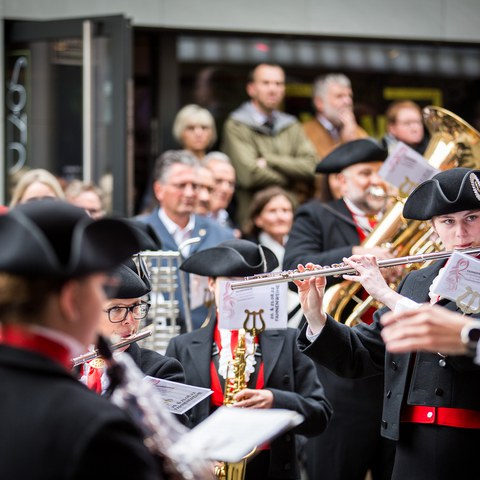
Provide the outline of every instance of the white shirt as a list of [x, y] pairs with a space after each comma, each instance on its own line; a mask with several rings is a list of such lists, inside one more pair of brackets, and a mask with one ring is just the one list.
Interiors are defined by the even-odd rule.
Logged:
[[[168, 216], [164, 210], [160, 207], [158, 214], [160, 220], [164, 225], [167, 230], [174, 239], [178, 247], [184, 242], [192, 237], [192, 235], [195, 225], [195, 215], [190, 215], [189, 221], [186, 226], [182, 228], [172, 220]], [[188, 257], [190, 250], [190, 246], [187, 246], [180, 251], [183, 257]]]

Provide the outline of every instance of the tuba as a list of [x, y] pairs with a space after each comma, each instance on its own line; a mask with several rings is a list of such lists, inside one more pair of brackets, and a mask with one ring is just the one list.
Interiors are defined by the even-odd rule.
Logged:
[[[445, 109], [434, 106], [428, 106], [423, 111], [424, 121], [431, 135], [431, 139], [424, 154], [428, 163], [439, 170], [445, 170], [456, 167], [480, 168], [480, 133], [459, 117]], [[407, 220], [402, 216], [406, 195], [400, 193], [376, 227], [362, 243], [363, 247], [370, 248], [378, 246], [388, 247], [396, 256], [402, 257], [424, 254], [439, 250], [440, 246], [431, 227], [430, 222], [425, 221]], [[337, 321], [353, 326], [360, 322], [362, 316], [371, 308], [379, 308], [380, 304], [371, 297], [361, 298], [362, 284], [345, 280], [327, 289], [324, 298], [324, 309]], [[406, 273], [421, 266], [414, 263], [406, 265]], [[394, 282], [390, 287], [394, 288], [398, 286]], [[429, 265], [427, 261], [423, 266]]]

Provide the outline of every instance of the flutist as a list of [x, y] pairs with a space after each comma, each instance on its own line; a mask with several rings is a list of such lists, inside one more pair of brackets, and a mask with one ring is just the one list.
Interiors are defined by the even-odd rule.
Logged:
[[[480, 367], [474, 365], [468, 356], [423, 352], [394, 354], [386, 352], [381, 335], [381, 316], [388, 308], [378, 311], [372, 325], [361, 324], [352, 329], [336, 322], [321, 308], [326, 279], [318, 277], [296, 282], [302, 304], [308, 323], [301, 332], [298, 341], [299, 348], [310, 357], [339, 375], [356, 378], [385, 373], [385, 382], [382, 419], [380, 428], [383, 436], [398, 441], [392, 480], [440, 480], [480, 478], [480, 466], [476, 458], [480, 436]], [[454, 168], [440, 173], [416, 188], [407, 200], [404, 209], [405, 218], [431, 221], [446, 250], [480, 246], [480, 171], [463, 168]], [[402, 309], [417, 308], [421, 302], [437, 303], [448, 310], [457, 310], [456, 303], [438, 297], [434, 294], [436, 278], [445, 262], [438, 262], [407, 275], [396, 293], [388, 287], [378, 269], [375, 258], [371, 256], [354, 256], [344, 260], [358, 272], [358, 276], [346, 276], [349, 280], [361, 282], [368, 292], [396, 312]]]
[[[137, 333], [140, 321], [146, 317], [149, 311], [148, 295], [151, 289], [147, 268], [140, 256], [136, 256], [135, 260], [129, 259], [124, 262], [114, 271], [113, 278], [115, 284], [113, 294], [115, 298], [110, 298], [105, 301], [100, 323], [100, 333], [106, 337], [120, 341]], [[182, 367], [178, 361], [151, 350], [140, 347], [137, 343], [134, 342], [118, 350], [127, 352], [133, 359], [140, 370], [146, 375], [167, 380], [184, 383], [185, 377]], [[82, 380], [92, 389], [98, 393], [104, 392], [110, 380], [106, 374], [105, 363], [100, 357], [84, 364]]]
[[[287, 242], [283, 269], [294, 269], [300, 264], [310, 262], [322, 265], [329, 265], [342, 262], [342, 258], [356, 254], [373, 253], [377, 258], [388, 259], [393, 256], [389, 249], [381, 246], [366, 247], [362, 244], [383, 214], [387, 201], [387, 186], [378, 173], [388, 153], [371, 139], [361, 139], [346, 143], [335, 149], [318, 164], [317, 173], [337, 174], [343, 198], [324, 204], [315, 199], [299, 207]], [[394, 446], [391, 442], [380, 437], [378, 427], [381, 418], [383, 380], [380, 375], [366, 379], [347, 379], [338, 377], [322, 366], [317, 364], [318, 376], [334, 409], [332, 420], [323, 435], [307, 440], [307, 466], [310, 477], [325, 480], [364, 480], [368, 470], [372, 471], [373, 480], [389, 480], [393, 464]], [[329, 285], [342, 280], [330, 276]]]

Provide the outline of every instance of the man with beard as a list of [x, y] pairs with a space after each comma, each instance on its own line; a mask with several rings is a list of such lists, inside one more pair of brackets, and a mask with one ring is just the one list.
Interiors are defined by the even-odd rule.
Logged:
[[300, 124], [294, 116], [278, 111], [285, 97], [285, 72], [279, 65], [260, 64], [251, 72], [247, 86], [247, 92], [251, 100], [243, 104], [231, 114], [224, 126], [222, 150], [229, 156], [235, 169], [237, 177], [237, 188], [235, 193], [237, 202], [236, 219], [240, 226], [247, 220], [250, 201], [253, 194], [259, 190], [271, 186], [280, 186], [291, 192], [299, 199], [310, 198], [313, 186], [315, 165], [318, 161], [314, 147], [306, 137]]
[[[343, 198], [326, 203], [314, 200], [298, 208], [286, 248], [283, 269], [294, 269], [300, 264], [312, 263], [324, 266], [342, 262], [343, 258], [359, 252], [368, 252], [380, 259], [392, 258], [392, 254], [384, 247], [366, 248], [360, 245], [374, 227], [386, 205], [386, 185], [377, 174], [388, 152], [371, 139], [358, 139], [337, 147], [317, 166], [317, 173], [338, 173], [338, 180]], [[317, 373], [334, 410], [331, 422], [323, 434], [307, 441], [307, 468], [310, 478], [321, 478], [325, 480], [363, 480], [368, 470], [372, 471], [372, 478], [386, 480], [390, 478], [394, 455], [393, 443], [380, 437], [380, 427], [382, 407], [383, 376], [379, 375], [360, 380], [342, 379], [318, 364]], [[329, 285], [343, 279], [329, 277]]]
[[[358, 125], [353, 112], [353, 94], [350, 80], [344, 74], [332, 73], [320, 77], [315, 80], [313, 87], [313, 95], [312, 102], [316, 112], [314, 118], [304, 123], [303, 126], [305, 133], [314, 145], [321, 160], [338, 145], [357, 139], [367, 137], [367, 133]], [[328, 200], [341, 197], [340, 189], [335, 175], [330, 175], [327, 183], [327, 177], [319, 174], [316, 179], [316, 196], [322, 200]]]

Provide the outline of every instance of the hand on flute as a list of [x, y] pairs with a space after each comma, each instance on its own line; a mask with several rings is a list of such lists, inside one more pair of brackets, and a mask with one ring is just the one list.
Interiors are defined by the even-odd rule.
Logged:
[[[323, 300], [326, 282], [326, 278], [321, 276], [314, 276], [303, 280], [295, 280], [294, 282], [298, 289], [299, 300], [304, 314], [309, 324], [312, 333], [315, 334], [319, 332], [326, 322], [326, 315], [323, 309]], [[297, 268], [299, 272], [312, 271], [320, 267], [312, 263], [308, 263], [304, 266], [299, 264]]]
[[382, 316], [381, 322], [384, 326], [381, 334], [386, 346], [387, 350], [393, 353], [401, 353], [419, 350], [431, 352], [440, 352], [445, 354], [458, 355], [465, 354], [468, 350], [461, 340], [461, 330], [466, 324], [471, 323], [472, 319], [438, 306], [425, 304], [418, 309], [406, 311], [398, 314], [388, 313]]
[[361, 284], [362, 286], [373, 298], [387, 306], [392, 310], [394, 309], [396, 304], [402, 297], [402, 296], [390, 288], [382, 275], [377, 263], [377, 258], [373, 255], [353, 255], [348, 258], [343, 258], [343, 262], [356, 270], [357, 275], [342, 275], [345, 280], [353, 281]]

